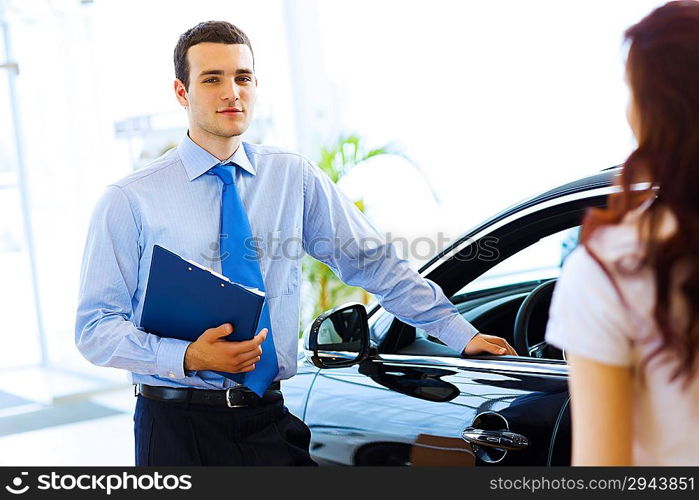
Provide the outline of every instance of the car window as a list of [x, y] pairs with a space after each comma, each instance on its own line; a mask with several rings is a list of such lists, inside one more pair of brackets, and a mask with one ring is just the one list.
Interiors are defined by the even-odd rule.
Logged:
[[[541, 239], [499, 263], [457, 292], [456, 296], [478, 291], [477, 298], [463, 302], [458, 300], [457, 309], [468, 318], [479, 308], [495, 310], [490, 307], [503, 304], [495, 318], [491, 318], [488, 332], [505, 338], [512, 342], [512, 334], [517, 306], [526, 294], [526, 290], [518, 289], [515, 285], [540, 282], [558, 277], [564, 261], [578, 244], [580, 232], [580, 225], [557, 232]], [[437, 343], [441, 343], [438, 339], [431, 337], [422, 329], [416, 329], [416, 338], [429, 339]], [[493, 295], [487, 292], [492, 289]], [[506, 306], [509, 302], [513, 307]], [[512, 302], [507, 298], [512, 296]]]
[[369, 320], [370, 326], [370, 339], [375, 345], [379, 345], [383, 342], [391, 324], [395, 318], [393, 315], [384, 310], [383, 309], [381, 314], [375, 315]]
[[499, 263], [475, 280], [470, 282], [455, 295], [507, 285], [537, 280], [544, 280], [558, 277], [564, 260], [577, 245], [580, 231], [580, 225], [553, 234], [541, 239], [535, 243]]

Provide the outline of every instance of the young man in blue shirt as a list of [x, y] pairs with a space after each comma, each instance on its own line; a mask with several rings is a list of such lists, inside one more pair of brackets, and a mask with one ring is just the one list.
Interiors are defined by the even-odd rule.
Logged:
[[[92, 216], [84, 254], [75, 341], [82, 354], [94, 364], [129, 370], [139, 393], [135, 414], [136, 465], [313, 465], [308, 452], [310, 433], [305, 424], [285, 409], [278, 382], [296, 373], [299, 314], [300, 256], [304, 251], [330, 266], [345, 283], [363, 288], [377, 296], [384, 307], [407, 323], [420, 327], [460, 353], [517, 354], [502, 338], [477, 333], [458, 313], [436, 284], [423, 279], [385, 243], [368, 252], [362, 242], [384, 240], [376, 229], [317, 167], [301, 156], [278, 148], [249, 144], [240, 139], [252, 121], [257, 92], [253, 51], [247, 35], [227, 22], [205, 22], [183, 33], [175, 49], [175, 96], [188, 113], [189, 131], [180, 144], [146, 167], [107, 187]], [[234, 274], [243, 268], [259, 277], [266, 293], [267, 315], [259, 334], [249, 341], [231, 342], [220, 339], [232, 331], [231, 325], [221, 325], [201, 333], [195, 343], [162, 337], [144, 331], [140, 325], [153, 245], [157, 244], [222, 273]], [[253, 264], [232, 258], [229, 237], [256, 240], [260, 254]], [[254, 370], [272, 370], [260, 389], [250, 390]], [[215, 372], [239, 373], [241, 378], [236, 381]], [[227, 224], [241, 235], [222, 234]], [[293, 241], [301, 245], [293, 252]]]

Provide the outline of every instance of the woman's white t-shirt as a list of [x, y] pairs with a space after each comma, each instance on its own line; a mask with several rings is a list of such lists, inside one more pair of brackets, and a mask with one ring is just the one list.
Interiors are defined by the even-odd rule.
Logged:
[[[699, 377], [694, 377], [686, 389], [682, 387], [682, 380], [669, 381], [675, 361], [659, 354], [645, 368], [645, 386], [641, 382], [639, 375], [641, 361], [660, 343], [661, 337], [654, 317], [655, 287], [652, 271], [646, 268], [629, 274], [623, 269], [634, 269], [642, 254], [639, 232], [639, 216], [649, 207], [647, 203], [628, 214], [620, 224], [597, 229], [588, 243], [591, 249], [611, 273], [622, 295], [622, 299], [607, 275], [586, 249], [580, 246], [567, 258], [554, 292], [546, 335], [547, 342], [574, 354], [605, 364], [630, 367], [634, 370], [633, 409], [634, 421], [633, 464], [638, 465], [699, 465]], [[680, 323], [687, 317], [676, 289], [673, 294], [672, 319]], [[676, 223], [671, 214], [665, 212], [661, 226], [660, 236], [672, 234], [676, 229]]]

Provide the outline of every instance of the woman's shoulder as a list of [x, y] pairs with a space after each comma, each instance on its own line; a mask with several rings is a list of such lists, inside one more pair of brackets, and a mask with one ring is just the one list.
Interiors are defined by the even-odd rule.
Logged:
[[596, 229], [590, 237], [587, 243], [588, 248], [601, 262], [609, 264], [619, 264], [623, 267], [636, 268], [643, 258], [647, 241], [649, 236], [648, 225], [653, 210], [659, 224], [655, 237], [663, 239], [670, 237], [677, 229], [677, 221], [673, 214], [666, 208], [655, 203], [655, 199], [651, 198], [627, 213], [619, 223], [602, 226]]

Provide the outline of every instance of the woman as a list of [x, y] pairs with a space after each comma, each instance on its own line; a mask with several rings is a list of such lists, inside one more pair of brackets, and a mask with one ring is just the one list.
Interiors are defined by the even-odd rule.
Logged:
[[626, 162], [619, 180], [620, 192], [609, 197], [608, 209], [590, 211], [583, 224], [582, 245], [567, 259], [554, 295], [547, 332], [547, 341], [565, 350], [569, 361], [574, 465], [699, 465], [699, 336], [699, 1], [675, 1], [657, 9], [625, 33], [629, 48], [626, 71], [631, 97], [627, 117], [639, 145]]

